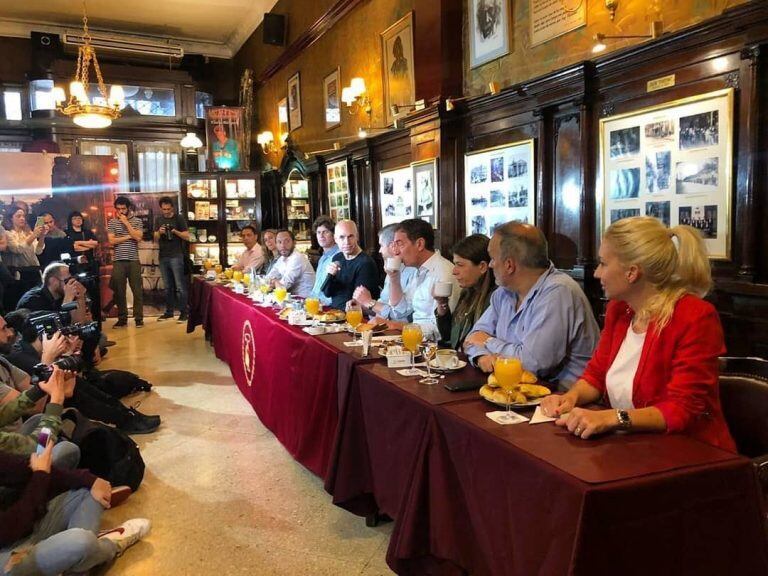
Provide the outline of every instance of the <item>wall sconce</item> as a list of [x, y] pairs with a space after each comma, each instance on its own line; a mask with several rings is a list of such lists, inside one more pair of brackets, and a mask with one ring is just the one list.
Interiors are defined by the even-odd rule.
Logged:
[[644, 35], [607, 35], [598, 33], [593, 36], [594, 43], [591, 53], [596, 54], [603, 52], [607, 47], [603, 40], [610, 39], [657, 39], [663, 34], [663, 22], [656, 20], [651, 23], [650, 30], [650, 34]]
[[362, 111], [366, 113], [370, 122], [372, 114], [372, 104], [371, 100], [366, 94], [366, 88], [364, 78], [357, 77], [352, 79], [350, 86], [342, 88], [341, 100], [347, 105], [350, 115], [355, 115]]
[[278, 151], [275, 145], [273, 133], [270, 131], [265, 131], [258, 134], [257, 137], [257, 143], [261, 146], [263, 154], [269, 154]]
[[185, 136], [181, 139], [180, 144], [182, 147], [190, 153], [194, 153], [197, 149], [202, 147], [203, 143], [197, 135], [193, 132], [187, 132]]

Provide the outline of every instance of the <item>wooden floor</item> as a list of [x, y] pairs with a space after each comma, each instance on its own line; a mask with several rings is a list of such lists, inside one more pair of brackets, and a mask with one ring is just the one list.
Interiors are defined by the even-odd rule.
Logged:
[[162, 415], [164, 425], [152, 435], [133, 436], [140, 446], [147, 468], [143, 485], [125, 504], [105, 514], [103, 525], [109, 527], [131, 517], [149, 517], [154, 525], [151, 534], [100, 574], [135, 576], [224, 575], [392, 575], [384, 560], [392, 524], [367, 529], [364, 520], [333, 506], [319, 479], [293, 460], [269, 431], [265, 429], [233, 383], [227, 366], [217, 360], [199, 330], [193, 335], [186, 334], [184, 325], [147, 318], [146, 327], [108, 330], [108, 335], [118, 343], [112, 347], [102, 368], [122, 368], [136, 372], [153, 383], [153, 391], [128, 398], [125, 403], [132, 405], [141, 400], [141, 412]]

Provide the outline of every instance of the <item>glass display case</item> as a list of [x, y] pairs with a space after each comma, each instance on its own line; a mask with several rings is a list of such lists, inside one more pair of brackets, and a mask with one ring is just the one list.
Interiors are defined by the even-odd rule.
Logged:
[[294, 171], [290, 175], [284, 186], [284, 206], [287, 228], [293, 231], [296, 239], [296, 247], [299, 251], [304, 252], [311, 247], [311, 208], [308, 181], [299, 176], [298, 172]]
[[181, 174], [182, 184], [182, 208], [188, 220], [191, 239], [190, 244], [190, 255], [195, 265], [202, 266], [207, 259], [230, 266], [245, 248], [240, 239], [240, 232], [244, 226], [251, 224], [261, 231], [260, 177], [259, 173], [243, 172], [206, 172], [194, 173], [190, 172]]

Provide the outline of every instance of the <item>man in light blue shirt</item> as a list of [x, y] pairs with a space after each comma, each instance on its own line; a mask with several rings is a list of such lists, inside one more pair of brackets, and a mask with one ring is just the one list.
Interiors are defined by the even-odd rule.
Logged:
[[548, 258], [547, 242], [542, 232], [532, 225], [510, 222], [496, 229], [489, 245], [491, 264], [499, 289], [492, 295], [490, 305], [465, 340], [464, 349], [471, 360], [485, 372], [493, 371], [493, 363], [498, 356], [519, 358], [525, 369], [534, 373], [541, 379], [568, 388], [580, 377], [598, 342], [599, 329], [586, 296], [578, 285], [571, 277], [555, 268]]
[[336, 224], [329, 216], [321, 215], [313, 221], [313, 230], [316, 236], [318, 243], [324, 252], [318, 262], [314, 284], [312, 289], [311, 296], [317, 298], [323, 306], [331, 306], [331, 298], [324, 295], [321, 289], [324, 282], [327, 276], [327, 267], [339, 250], [334, 237], [334, 231]]

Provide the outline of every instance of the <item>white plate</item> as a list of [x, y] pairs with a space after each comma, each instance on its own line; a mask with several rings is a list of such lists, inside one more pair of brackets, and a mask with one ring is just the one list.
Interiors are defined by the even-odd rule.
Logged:
[[[510, 404], [511, 409], [520, 408], [533, 407], [538, 405], [542, 402], [542, 398], [538, 398], [528, 402], [519, 404]], [[506, 408], [507, 404], [505, 403], [500, 403], [481, 396], [481, 398], [497, 406], [501, 407]]]
[[444, 372], [448, 373], [458, 371], [466, 367], [467, 363], [466, 361], [459, 360], [457, 366], [449, 368], [447, 367], [443, 367], [437, 364], [434, 358], [429, 364], [430, 369], [440, 372]]

